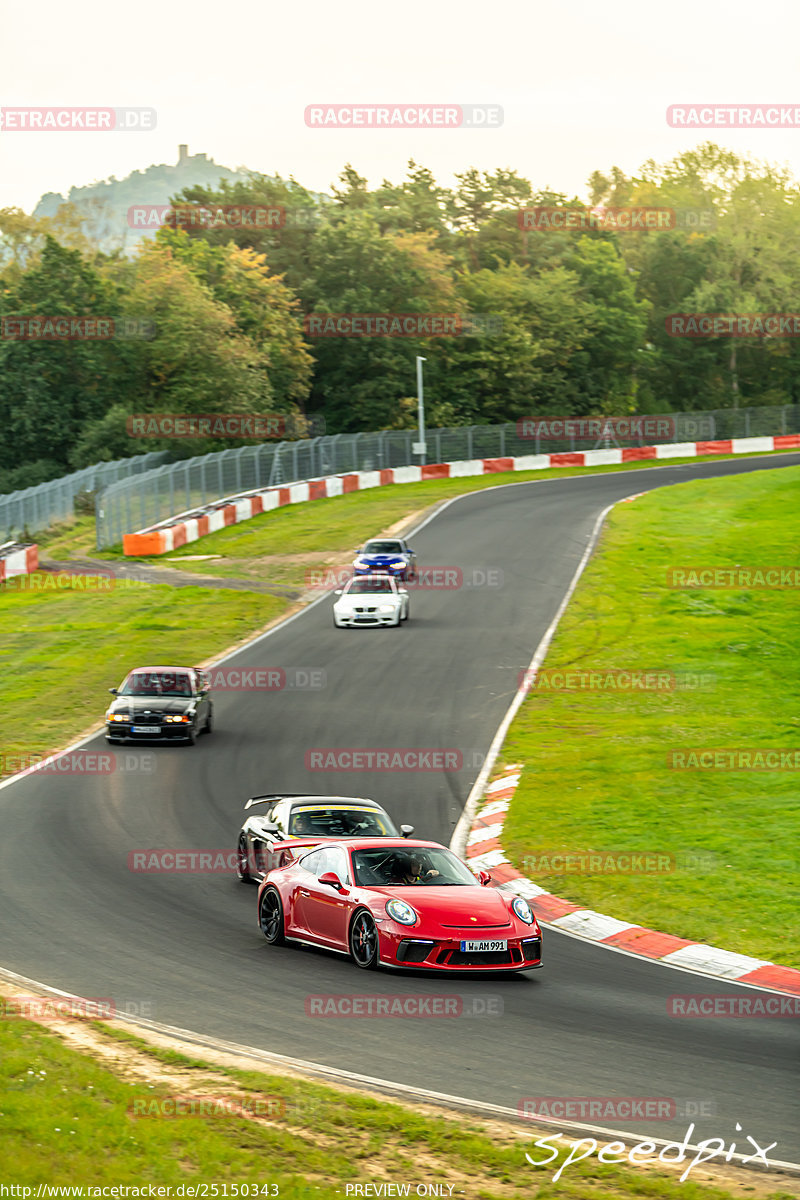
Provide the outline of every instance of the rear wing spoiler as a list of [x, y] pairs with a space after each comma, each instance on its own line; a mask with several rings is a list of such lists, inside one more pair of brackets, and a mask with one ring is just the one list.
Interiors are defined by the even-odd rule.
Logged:
[[269, 803], [283, 799], [301, 798], [318, 799], [324, 799], [327, 797], [317, 797], [309, 793], [278, 793], [276, 794], [265, 794], [252, 797], [247, 801], [244, 807], [246, 810], [258, 804]]

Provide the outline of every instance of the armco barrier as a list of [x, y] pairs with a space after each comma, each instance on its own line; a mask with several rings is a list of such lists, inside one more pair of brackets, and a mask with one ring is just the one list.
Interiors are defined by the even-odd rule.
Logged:
[[38, 546], [34, 544], [14, 542], [10, 542], [0, 546], [0, 584], [15, 576], [29, 574], [38, 568]]
[[207, 534], [285, 505], [393, 484], [516, 471], [525, 471], [564, 467], [610, 465], [647, 460], [800, 449], [800, 434], [736, 439], [712, 442], [697, 442], [579, 452], [495, 458], [380, 469], [326, 477], [231, 496], [209, 506], [180, 514], [162, 523], [124, 536], [123, 549], [126, 556], [151, 556], [170, 552]]

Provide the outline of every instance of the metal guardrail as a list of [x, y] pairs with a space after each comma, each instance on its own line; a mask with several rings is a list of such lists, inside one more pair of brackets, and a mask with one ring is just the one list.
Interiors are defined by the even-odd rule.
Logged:
[[45, 530], [55, 523], [71, 518], [75, 511], [75, 498], [82, 492], [97, 492], [118, 481], [147, 472], [165, 461], [166, 452], [159, 451], [87, 467], [64, 477], [0, 496], [0, 539], [14, 539]]
[[[323, 436], [306, 440], [241, 447], [165, 465], [108, 486], [97, 504], [97, 547], [102, 548], [120, 544], [124, 534], [155, 525], [179, 513], [199, 508], [221, 498], [255, 489], [350, 472], [411, 465], [421, 461], [411, 448], [418, 436], [416, 429]], [[629, 446], [800, 433], [800, 404], [666, 414], [668, 430], [664, 436], [630, 437], [611, 436], [551, 439], [520, 436], [518, 424], [428, 429], [426, 437], [428, 463], [585, 450], [600, 447]], [[536, 414], [533, 420], [544, 421], [549, 418]]]

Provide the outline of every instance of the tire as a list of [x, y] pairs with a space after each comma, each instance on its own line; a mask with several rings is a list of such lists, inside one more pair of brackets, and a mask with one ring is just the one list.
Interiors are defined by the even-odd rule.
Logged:
[[373, 918], [367, 910], [362, 909], [356, 913], [351, 924], [348, 941], [351, 956], [358, 967], [365, 970], [372, 970], [377, 968], [379, 957], [379, 935]]
[[188, 728], [186, 741], [187, 745], [191, 746], [195, 745], [197, 733], [195, 728], [193, 724]]
[[259, 924], [262, 932], [269, 945], [281, 945], [285, 943], [284, 926], [284, 915], [279, 894], [275, 888], [269, 887], [262, 892], [259, 902]]
[[242, 834], [239, 839], [237, 847], [237, 875], [240, 881], [244, 883], [253, 883], [254, 881], [249, 872], [249, 867], [246, 835]]
[[208, 714], [204, 727], [203, 732], [209, 735], [213, 730], [213, 711], [210, 707]]

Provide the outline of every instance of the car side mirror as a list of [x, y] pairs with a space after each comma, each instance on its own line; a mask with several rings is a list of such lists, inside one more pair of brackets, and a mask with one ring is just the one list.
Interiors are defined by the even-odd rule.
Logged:
[[109, 688], [108, 691], [113, 695], [117, 695], [118, 693], [118, 689], [116, 688]]
[[262, 828], [264, 832], [272, 834], [276, 834], [280, 832], [279, 827], [275, 822], [267, 821], [263, 823]]
[[340, 595], [343, 593], [343, 589], [336, 589], [334, 593], [336, 595]]
[[400, 829], [402, 837], [406, 838], [410, 836], [414, 833], [414, 826], [407, 824], [401, 824]]
[[480, 882], [481, 886], [488, 886], [492, 881], [491, 876], [488, 872], [484, 870], [480, 870], [479, 875]]
[[330, 886], [341, 892], [343, 890], [343, 886], [337, 875], [333, 872], [324, 872], [319, 878], [319, 883]]

